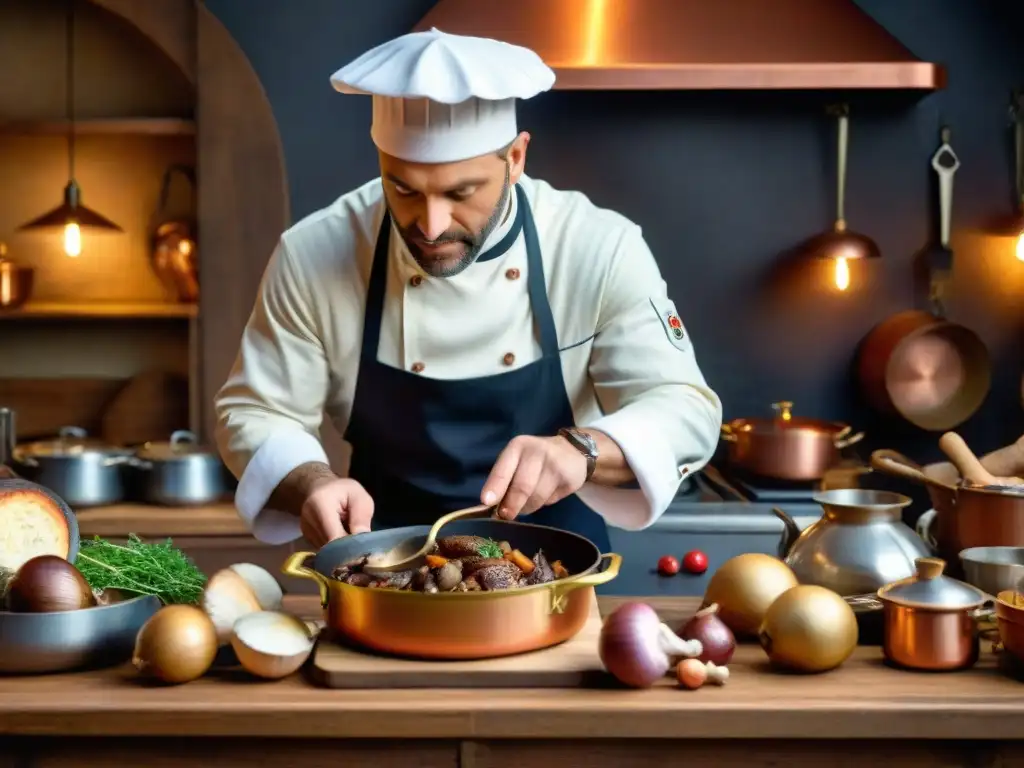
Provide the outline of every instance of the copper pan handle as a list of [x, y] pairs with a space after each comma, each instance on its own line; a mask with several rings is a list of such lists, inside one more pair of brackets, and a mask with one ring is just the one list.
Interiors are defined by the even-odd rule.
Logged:
[[885, 449], [880, 449], [871, 453], [870, 462], [872, 469], [888, 475], [905, 479], [946, 490], [955, 490], [954, 486], [948, 485], [927, 476], [919, 465], [896, 451]]
[[847, 425], [833, 434], [833, 440], [837, 443], [847, 437], [852, 431], [852, 426]]
[[316, 553], [308, 551], [300, 551], [289, 556], [282, 567], [282, 573], [292, 577], [312, 580], [317, 584], [319, 591], [322, 607], [326, 608], [329, 602], [329, 586], [326, 577], [305, 565], [307, 559], [314, 557]]
[[609, 582], [618, 576], [622, 562], [622, 557], [615, 553], [601, 554], [601, 561], [607, 561], [607, 567], [603, 570], [581, 575], [573, 578], [558, 580], [552, 583], [549, 589], [551, 598], [549, 609], [550, 613], [559, 614], [564, 612], [566, 605], [566, 598], [569, 593], [585, 587], [595, 587]]
[[[865, 436], [865, 432], [859, 432], [848, 437], [840, 436], [844, 434], [842, 433], [837, 434], [834, 439], [834, 447], [840, 450], [847, 448], [860, 442]], [[847, 435], [850, 429], [848, 426], [846, 431]]]

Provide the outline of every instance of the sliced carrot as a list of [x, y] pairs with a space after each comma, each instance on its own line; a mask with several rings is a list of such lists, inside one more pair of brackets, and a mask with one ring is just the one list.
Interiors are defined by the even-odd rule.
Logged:
[[536, 566], [533, 561], [518, 550], [514, 549], [505, 555], [505, 558], [514, 564], [526, 574], [532, 573]]
[[552, 570], [556, 579], [568, 578], [569, 574], [568, 571], [560, 561], [554, 561], [551, 565]]
[[427, 565], [431, 568], [439, 568], [443, 566], [448, 562], [447, 558], [436, 555], [427, 555], [425, 559]]

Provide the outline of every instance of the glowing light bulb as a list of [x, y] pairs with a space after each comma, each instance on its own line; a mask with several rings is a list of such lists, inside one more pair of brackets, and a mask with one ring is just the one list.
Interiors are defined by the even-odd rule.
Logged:
[[1016, 240], [1015, 253], [1016, 257], [1019, 261], [1024, 262], [1024, 232], [1021, 232], [1018, 236]]
[[849, 288], [850, 282], [850, 274], [848, 262], [847, 258], [839, 258], [835, 260], [834, 279], [835, 287], [840, 291], [845, 291]]
[[63, 245], [65, 254], [69, 257], [74, 258], [79, 256], [82, 250], [81, 231], [77, 222], [71, 221], [66, 224], [63, 233]]

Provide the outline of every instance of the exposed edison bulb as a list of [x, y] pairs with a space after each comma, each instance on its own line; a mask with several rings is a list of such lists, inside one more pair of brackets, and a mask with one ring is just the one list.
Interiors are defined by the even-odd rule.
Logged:
[[1015, 252], [1016, 257], [1019, 261], [1024, 262], [1024, 232], [1022, 232], [1016, 237]]
[[80, 227], [78, 223], [72, 221], [65, 224], [63, 235], [63, 245], [65, 254], [69, 257], [74, 258], [79, 256], [82, 250], [81, 233]]
[[845, 291], [849, 288], [850, 282], [850, 275], [848, 259], [844, 258], [836, 258], [834, 268], [834, 283], [836, 288], [840, 291]]

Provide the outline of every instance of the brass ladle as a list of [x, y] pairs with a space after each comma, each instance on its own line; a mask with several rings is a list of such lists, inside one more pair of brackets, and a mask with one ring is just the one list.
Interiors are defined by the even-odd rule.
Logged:
[[873, 240], [866, 236], [848, 229], [845, 217], [845, 200], [849, 128], [849, 107], [844, 104], [829, 108], [829, 114], [837, 116], [838, 124], [837, 178], [836, 218], [832, 229], [812, 238], [805, 243], [804, 250], [809, 257], [834, 260], [858, 260], [866, 258], [876, 258], [881, 255], [879, 247]]
[[439, 533], [444, 526], [455, 520], [490, 517], [495, 509], [494, 505], [481, 505], [451, 512], [438, 519], [431, 528], [422, 546], [416, 547], [418, 537], [406, 540], [382, 555], [382, 560], [377, 563], [372, 556], [363, 567], [362, 571], [371, 575], [385, 575], [396, 572], [415, 569], [424, 564], [426, 556], [432, 552]]

